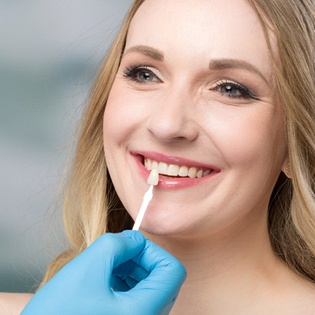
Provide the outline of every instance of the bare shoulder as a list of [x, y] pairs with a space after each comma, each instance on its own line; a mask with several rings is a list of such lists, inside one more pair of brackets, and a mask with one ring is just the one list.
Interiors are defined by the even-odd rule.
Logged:
[[0, 314], [3, 315], [19, 315], [32, 296], [32, 294], [20, 293], [2, 293], [1, 291], [0, 296]]

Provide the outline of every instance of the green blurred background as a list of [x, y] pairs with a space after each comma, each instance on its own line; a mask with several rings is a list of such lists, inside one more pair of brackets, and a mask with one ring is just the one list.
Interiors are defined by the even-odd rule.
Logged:
[[13, 292], [31, 292], [41, 279], [48, 263], [65, 245], [61, 224], [59, 190], [69, 156], [72, 151], [72, 134], [83, 107], [98, 66], [121, 22], [132, 0], [0, 0], [0, 168], [0, 291]]

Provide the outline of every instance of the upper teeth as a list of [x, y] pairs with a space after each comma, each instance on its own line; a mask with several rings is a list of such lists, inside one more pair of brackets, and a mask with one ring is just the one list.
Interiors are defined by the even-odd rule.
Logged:
[[144, 163], [146, 169], [150, 171], [154, 169], [158, 170], [158, 173], [164, 175], [175, 176], [195, 178], [198, 178], [209, 175], [212, 171], [208, 169], [207, 170], [199, 169], [196, 167], [188, 167], [184, 165], [167, 164], [163, 162], [159, 162], [149, 159], [145, 158]]

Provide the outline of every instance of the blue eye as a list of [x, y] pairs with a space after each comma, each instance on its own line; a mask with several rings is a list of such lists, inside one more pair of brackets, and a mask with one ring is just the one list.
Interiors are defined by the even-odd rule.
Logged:
[[229, 81], [221, 81], [217, 83], [215, 88], [221, 95], [232, 98], [245, 99], [252, 99], [250, 98], [256, 99], [256, 97], [251, 93], [249, 89], [235, 82]]
[[155, 75], [153, 71], [149, 69], [145, 66], [130, 66], [132, 67], [127, 67], [124, 72], [124, 77], [125, 77], [135, 82], [140, 83], [157, 82], [161, 82], [161, 80]]

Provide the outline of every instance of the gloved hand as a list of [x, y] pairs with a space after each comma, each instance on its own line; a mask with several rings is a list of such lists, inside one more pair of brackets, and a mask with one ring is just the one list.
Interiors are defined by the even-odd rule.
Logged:
[[171, 255], [144, 237], [139, 231], [125, 231], [117, 234], [106, 233], [100, 237], [82, 253], [66, 265], [45, 285], [38, 291], [22, 311], [21, 315], [126, 315], [165, 315], [169, 313], [186, 275], [183, 265]]

